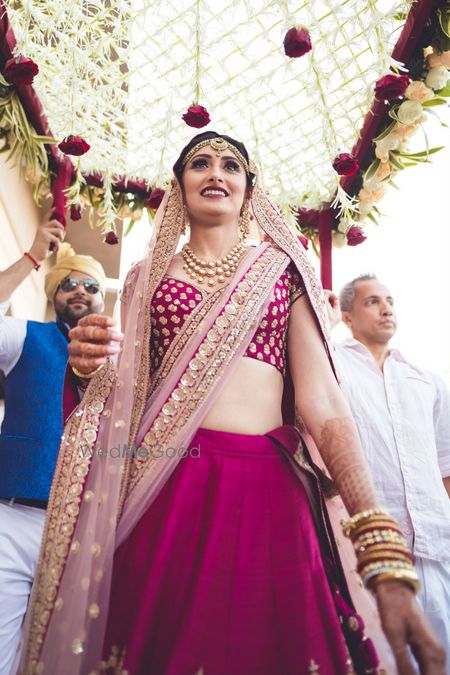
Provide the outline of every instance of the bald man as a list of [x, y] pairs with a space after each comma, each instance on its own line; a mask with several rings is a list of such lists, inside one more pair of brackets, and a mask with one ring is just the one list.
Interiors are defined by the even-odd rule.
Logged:
[[[6, 270], [0, 272], [0, 368], [5, 372], [5, 413], [0, 435], [0, 675], [9, 675], [20, 640], [21, 627], [26, 610], [38, 559], [46, 508], [63, 428], [63, 389], [65, 414], [69, 414], [77, 402], [76, 382], [64, 388], [64, 381], [68, 355], [67, 348], [68, 332], [83, 315], [103, 312], [106, 279], [102, 266], [90, 256], [75, 255], [69, 244], [61, 243], [65, 233], [59, 222], [47, 215], [39, 227], [31, 248], [23, 257]], [[46, 276], [45, 291], [55, 310], [56, 321], [45, 323], [24, 320], [6, 316], [10, 295], [21, 282], [50, 255], [50, 244], [57, 253], [56, 263]]]

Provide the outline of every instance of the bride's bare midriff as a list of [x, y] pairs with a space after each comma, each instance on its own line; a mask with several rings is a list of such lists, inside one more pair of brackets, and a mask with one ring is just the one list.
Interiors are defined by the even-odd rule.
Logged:
[[231, 376], [226, 380], [220, 392], [211, 409], [200, 425], [203, 428], [242, 434], [264, 434], [282, 424], [281, 407], [283, 388], [283, 379], [281, 373], [273, 366], [249, 357], [242, 357]]

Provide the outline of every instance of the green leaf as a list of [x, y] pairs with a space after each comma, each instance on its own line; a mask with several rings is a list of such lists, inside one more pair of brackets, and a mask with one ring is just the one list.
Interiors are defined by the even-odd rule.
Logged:
[[403, 170], [403, 164], [397, 159], [392, 151], [389, 154], [389, 160], [390, 164], [396, 168], [398, 170]]
[[389, 116], [397, 122], [401, 124], [403, 124], [402, 123], [397, 115], [395, 110], [393, 109], [391, 109], [388, 114], [389, 114]]
[[366, 217], [370, 220], [376, 225], [378, 225], [378, 222], [375, 217], [372, 213], [368, 213], [367, 215], [366, 213]]
[[429, 99], [429, 100], [422, 103], [422, 105], [424, 108], [437, 106], [442, 105], [447, 105], [447, 102], [445, 98], [433, 97], [435, 98]]
[[136, 221], [133, 219], [131, 219], [124, 233], [124, 236], [127, 236], [131, 230]]
[[428, 150], [419, 152], [411, 153], [406, 153], [402, 152], [400, 157], [404, 157], [412, 159], [420, 159], [436, 153], [437, 152], [443, 149], [446, 146], [439, 146], [437, 147], [431, 148]]
[[366, 171], [364, 175], [364, 181], [369, 181], [375, 174], [379, 167], [381, 163], [380, 159], [376, 158], [370, 165]]
[[450, 97], [450, 78], [445, 86], [445, 87], [440, 90], [439, 90], [436, 92], [438, 96], [443, 97]]
[[372, 140], [374, 141], [372, 142], [377, 142], [388, 136], [391, 131], [395, 128], [396, 124], [395, 120], [387, 126], [385, 130]]
[[389, 185], [393, 187], [395, 189], [399, 191], [400, 191], [400, 189], [393, 180], [390, 180], [389, 183]]

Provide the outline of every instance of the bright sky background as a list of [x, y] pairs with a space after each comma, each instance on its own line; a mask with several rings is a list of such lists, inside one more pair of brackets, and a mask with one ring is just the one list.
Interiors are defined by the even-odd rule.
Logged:
[[[362, 273], [373, 272], [391, 289], [396, 303], [399, 326], [393, 344], [401, 349], [402, 353], [418, 365], [443, 375], [450, 387], [450, 154], [450, 129], [442, 129], [433, 117], [426, 125], [430, 147], [446, 144], [446, 148], [432, 156], [432, 163], [407, 168], [394, 179], [401, 191], [390, 188], [379, 207], [384, 215], [377, 227], [371, 225], [366, 231], [368, 238], [361, 246], [336, 250], [333, 255], [334, 269], [333, 279], [336, 291], [347, 281]], [[419, 132], [413, 142], [417, 149], [424, 150], [425, 143], [423, 135]], [[342, 326], [336, 328], [333, 335], [335, 339], [349, 335], [347, 329]], [[450, 126], [450, 115], [447, 109], [446, 120]]]
[[[399, 327], [392, 344], [400, 348], [404, 355], [418, 365], [444, 376], [450, 388], [450, 189], [450, 130], [442, 128], [433, 116], [426, 125], [429, 147], [446, 144], [446, 148], [432, 156], [432, 163], [407, 168], [394, 179], [400, 190], [391, 187], [380, 204], [380, 209], [384, 215], [377, 226], [371, 225], [366, 228], [368, 239], [360, 246], [335, 249], [333, 255], [334, 290], [338, 291], [343, 284], [361, 273], [373, 272], [391, 289], [397, 308]], [[137, 261], [144, 254], [144, 243], [149, 240], [150, 230], [147, 220], [143, 219], [133, 227], [122, 248], [121, 273], [122, 279], [133, 262]], [[420, 130], [411, 144], [411, 148], [424, 150], [426, 140]], [[338, 341], [348, 335], [347, 329], [342, 325], [334, 329], [333, 338]], [[450, 113], [440, 109], [440, 117], [450, 125]], [[311, 261], [318, 267], [317, 258], [310, 252]]]

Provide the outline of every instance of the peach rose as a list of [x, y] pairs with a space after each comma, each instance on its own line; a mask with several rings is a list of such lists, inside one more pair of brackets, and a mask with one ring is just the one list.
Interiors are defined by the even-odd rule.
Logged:
[[417, 130], [417, 126], [414, 124], [406, 125], [408, 124], [401, 124], [396, 127], [395, 132], [403, 142], [405, 140]]
[[387, 163], [389, 160], [389, 152], [383, 149], [378, 147], [378, 145], [376, 145], [375, 150], [375, 156], [383, 163]]
[[391, 172], [391, 168], [389, 163], [381, 163], [376, 172], [374, 175], [374, 179], [377, 181], [382, 181], [389, 176]]
[[372, 205], [373, 201], [372, 193], [366, 189], [362, 188], [359, 193], [359, 199], [361, 204], [368, 204]]
[[399, 119], [402, 124], [412, 124], [417, 121], [421, 118], [423, 113], [423, 109], [421, 103], [417, 101], [407, 100], [400, 105], [397, 114]]
[[445, 68], [450, 69], [450, 50], [439, 54], [434, 53], [427, 56], [426, 60], [428, 68], [431, 69], [441, 65], [447, 67]]
[[363, 184], [363, 188], [360, 192], [360, 199], [361, 197], [361, 192], [364, 192], [364, 196], [363, 201], [367, 201], [365, 194], [368, 193], [372, 201], [378, 201], [384, 196], [385, 192], [385, 184], [379, 182], [373, 178]]
[[384, 196], [386, 191], [386, 189], [384, 185], [380, 185], [378, 188], [374, 189], [371, 193], [373, 201], [377, 202], [381, 200]]
[[406, 90], [405, 94], [407, 99], [415, 101], [422, 103], [428, 100], [434, 96], [433, 90], [426, 86], [424, 82], [420, 81], [412, 81]]
[[400, 140], [398, 136], [394, 132], [390, 132], [387, 136], [376, 142], [376, 146], [381, 151], [387, 151], [394, 150], [399, 146]]
[[433, 67], [428, 73], [425, 80], [425, 84], [430, 87], [434, 90], [439, 90], [445, 87], [449, 78], [449, 74], [447, 68], [443, 65], [438, 65], [440, 66]]

